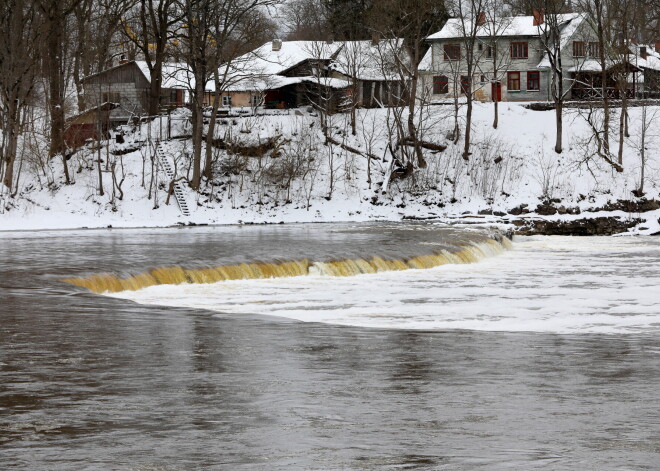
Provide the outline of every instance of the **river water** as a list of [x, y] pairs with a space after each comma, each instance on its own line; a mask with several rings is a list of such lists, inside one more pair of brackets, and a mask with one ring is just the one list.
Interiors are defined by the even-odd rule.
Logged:
[[158, 266], [179, 265], [190, 267], [311, 257], [317, 260], [371, 256], [412, 256], [479, 240], [479, 231], [423, 225], [296, 225], [176, 229], [0, 233], [0, 469], [19, 470], [361, 469], [522, 470], [621, 470], [660, 469], [660, 240], [651, 238], [516, 238], [510, 251], [472, 264], [344, 277], [310, 276], [265, 280], [236, 280], [204, 285], [164, 285], [100, 296], [58, 280], [98, 273], [133, 274]]

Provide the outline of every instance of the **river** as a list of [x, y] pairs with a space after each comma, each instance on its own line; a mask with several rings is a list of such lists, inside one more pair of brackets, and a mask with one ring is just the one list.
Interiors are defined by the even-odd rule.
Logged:
[[60, 280], [109, 272], [124, 277], [162, 266], [198, 267], [308, 258], [315, 262], [376, 256], [387, 258], [421, 256], [439, 249], [452, 250], [484, 238], [478, 230], [402, 224], [342, 225], [337, 224], [0, 233], [0, 470], [92, 470], [289, 469], [600, 470], [658, 469], [660, 450], [660, 240], [652, 238], [515, 238], [511, 249], [471, 264], [341, 277], [312, 274], [288, 278], [232, 280], [213, 284], [160, 285], [101, 296]]

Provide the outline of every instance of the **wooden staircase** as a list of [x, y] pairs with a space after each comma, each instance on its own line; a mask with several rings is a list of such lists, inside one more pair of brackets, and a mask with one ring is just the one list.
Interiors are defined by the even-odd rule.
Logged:
[[[156, 148], [157, 157], [160, 165], [171, 182], [175, 177], [174, 171], [170, 162], [162, 147], [160, 141]], [[174, 182], [173, 194], [183, 216], [190, 216], [190, 212], [180, 182]]]

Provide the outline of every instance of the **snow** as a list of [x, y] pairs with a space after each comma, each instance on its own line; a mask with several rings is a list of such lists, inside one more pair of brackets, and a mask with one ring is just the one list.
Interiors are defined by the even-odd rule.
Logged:
[[[185, 63], [164, 63], [162, 67], [162, 88], [181, 89], [190, 89], [194, 88], [194, 78], [189, 66]], [[144, 75], [147, 81], [151, 82], [151, 78], [147, 62], [138, 60], [137, 59], [136, 64]]]
[[[505, 17], [497, 18], [497, 36], [502, 37], [511, 37], [520, 36], [539, 37], [543, 27], [534, 25], [534, 16], [517, 16], [515, 17]], [[460, 18], [452, 18], [448, 20], [440, 31], [427, 37], [428, 40], [449, 39], [458, 39], [464, 37], [463, 28], [463, 24]], [[558, 23], [563, 25], [562, 34], [562, 42], [564, 37], [570, 37], [585, 18], [584, 14], [570, 13], [558, 15]], [[488, 20], [485, 24], [477, 28], [477, 37], [489, 37], [493, 35], [491, 29], [494, 25]], [[465, 29], [469, 31], [471, 28], [467, 19]]]
[[406, 55], [402, 40], [398, 39], [380, 40], [376, 43], [369, 41], [345, 41], [335, 60], [330, 64], [330, 68], [345, 75], [355, 77], [362, 80], [400, 80], [400, 75], [396, 73], [397, 69], [397, 58], [410, 64], [410, 59]]
[[534, 237], [514, 240], [512, 251], [469, 265], [445, 265], [432, 269], [382, 273], [341, 278], [317, 276], [262, 280], [241, 280], [207, 284], [161, 285], [135, 291], [126, 291], [110, 295], [143, 303], [216, 311], [218, 316], [253, 314], [284, 317], [306, 322], [317, 322], [364, 327], [434, 330], [464, 329], [485, 331], [540, 332], [581, 335], [594, 333], [603, 334], [660, 333], [660, 300], [655, 289], [660, 285], [660, 273], [655, 265], [660, 253], [660, 241], [630, 238], [610, 238]]
[[[43, 170], [26, 160], [16, 198], [0, 192], [0, 230], [118, 227], [150, 227], [192, 223], [209, 224], [399, 220], [403, 218], [434, 218], [447, 221], [467, 219], [480, 222], [500, 222], [500, 217], [477, 214], [483, 210], [505, 213], [524, 204], [531, 210], [546, 199], [557, 199], [566, 208], [579, 208], [582, 214], [546, 216], [550, 220], [605, 216], [613, 213], [589, 212], [611, 201], [632, 199], [631, 191], [639, 187], [640, 159], [637, 149], [641, 108], [629, 108], [631, 136], [624, 145], [623, 172], [619, 174], [599, 156], [584, 157], [593, 151], [588, 125], [577, 109], [566, 109], [564, 127], [564, 153], [554, 153], [554, 111], [531, 111], [520, 104], [500, 103], [500, 124], [497, 130], [492, 129], [492, 103], [475, 103], [472, 154], [468, 163], [461, 158], [462, 142], [455, 146], [445, 137], [452, 126], [451, 106], [429, 106], [421, 129], [425, 140], [449, 146], [445, 152], [424, 151], [428, 166], [415, 173], [415, 187], [410, 179], [392, 181], [383, 192], [392, 162], [387, 147], [386, 124], [389, 109], [358, 109], [356, 136], [350, 134], [349, 115], [333, 115], [329, 123], [335, 140], [379, 158], [371, 161], [371, 186], [367, 181], [367, 159], [335, 145], [325, 146], [317, 116], [306, 109], [275, 111], [279, 114], [223, 118], [216, 130], [216, 138], [232, 139], [244, 145], [255, 145], [280, 135], [280, 155], [244, 158], [245, 170], [235, 173], [216, 167], [217, 180], [199, 194], [186, 187], [184, 191], [191, 214], [184, 218], [173, 199], [165, 205], [167, 179], [163, 171], [154, 172], [158, 182], [149, 197], [150, 157], [158, 137], [167, 138], [167, 118], [143, 124], [134, 132], [125, 134], [125, 144], [102, 143], [104, 197], [98, 194], [97, 152], [91, 148], [83, 148], [68, 161], [74, 184], [64, 185], [60, 159], [51, 159]], [[185, 175], [191, 155], [189, 112], [174, 113], [170, 125], [173, 140], [162, 143], [171, 161], [176, 162], [178, 175]], [[660, 137], [655, 123], [648, 134], [645, 189], [648, 200], [660, 198]], [[122, 201], [112, 195], [111, 173], [104, 168], [108, 151], [127, 150], [121, 158], [125, 171]], [[289, 189], [274, 176], [282, 165], [298, 156], [307, 156], [308, 179], [293, 178]], [[613, 215], [646, 220], [629, 233], [633, 234], [660, 232], [660, 210], [637, 214], [620, 212]], [[225, 151], [215, 150], [220, 165], [231, 167], [232, 158]], [[660, 106], [648, 107], [648, 117], [656, 116], [660, 116]], [[611, 133], [612, 149], [616, 149], [618, 132]], [[145, 181], [142, 186], [143, 161]]]

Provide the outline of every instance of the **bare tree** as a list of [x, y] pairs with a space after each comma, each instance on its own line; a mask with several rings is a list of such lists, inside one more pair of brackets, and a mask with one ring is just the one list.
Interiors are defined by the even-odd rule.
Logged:
[[447, 17], [445, 8], [443, 3], [432, 0], [384, 0], [373, 13], [371, 19], [372, 28], [386, 38], [400, 38], [403, 42], [404, 55], [397, 55], [401, 59], [397, 62], [399, 74], [402, 78], [401, 82], [406, 88], [405, 92], [407, 105], [406, 128], [408, 140], [412, 143], [417, 167], [422, 168], [426, 166], [415, 121], [418, 90], [420, 75], [417, 65], [422, 59], [427, 49], [426, 38], [434, 32], [439, 30], [441, 25]]
[[484, 10], [486, 0], [458, 0], [455, 6], [458, 20], [457, 25], [459, 35], [462, 39], [462, 47], [460, 64], [465, 74], [461, 79], [461, 88], [466, 98], [466, 119], [464, 136], [463, 159], [469, 160], [474, 94], [474, 76], [484, 52], [477, 49], [478, 36], [483, 35], [483, 27], [487, 22], [486, 14]]
[[66, 72], [69, 55], [68, 46], [69, 32], [68, 25], [71, 15], [81, 0], [37, 0], [41, 15], [43, 32], [45, 37], [45, 44], [44, 73], [48, 82], [48, 97], [50, 120], [50, 144], [49, 155], [52, 157], [61, 155], [66, 185], [71, 183], [67, 162], [64, 137], [65, 119], [65, 100], [67, 85], [67, 77]]
[[[41, 35], [35, 4], [28, 0], [9, 0], [0, 5], [0, 75], [0, 128], [4, 131], [2, 145], [0, 149], [0, 177], [7, 188], [11, 191], [14, 179], [14, 165], [17, 154], [18, 138], [22, 131], [22, 117], [34, 93], [39, 63], [39, 56], [35, 46]], [[31, 46], [33, 54], [24, 53], [26, 45]]]
[[565, 25], [565, 18], [561, 15], [568, 7], [566, 0], [542, 0], [538, 3], [534, 3], [538, 29], [544, 54], [548, 64], [551, 78], [550, 91], [555, 107], [556, 136], [554, 149], [556, 153], [561, 153], [563, 149], [563, 113], [564, 101], [570, 90], [564, 88], [565, 71], [562, 62], [562, 52], [564, 44], [562, 42], [562, 30]]
[[150, 88], [148, 94], [148, 112], [151, 117], [159, 114], [163, 76], [162, 71], [169, 45], [175, 34], [176, 30], [184, 16], [177, 0], [139, 0], [137, 5], [131, 9], [124, 24], [123, 30], [126, 36], [137, 48], [146, 62], [150, 77]]

